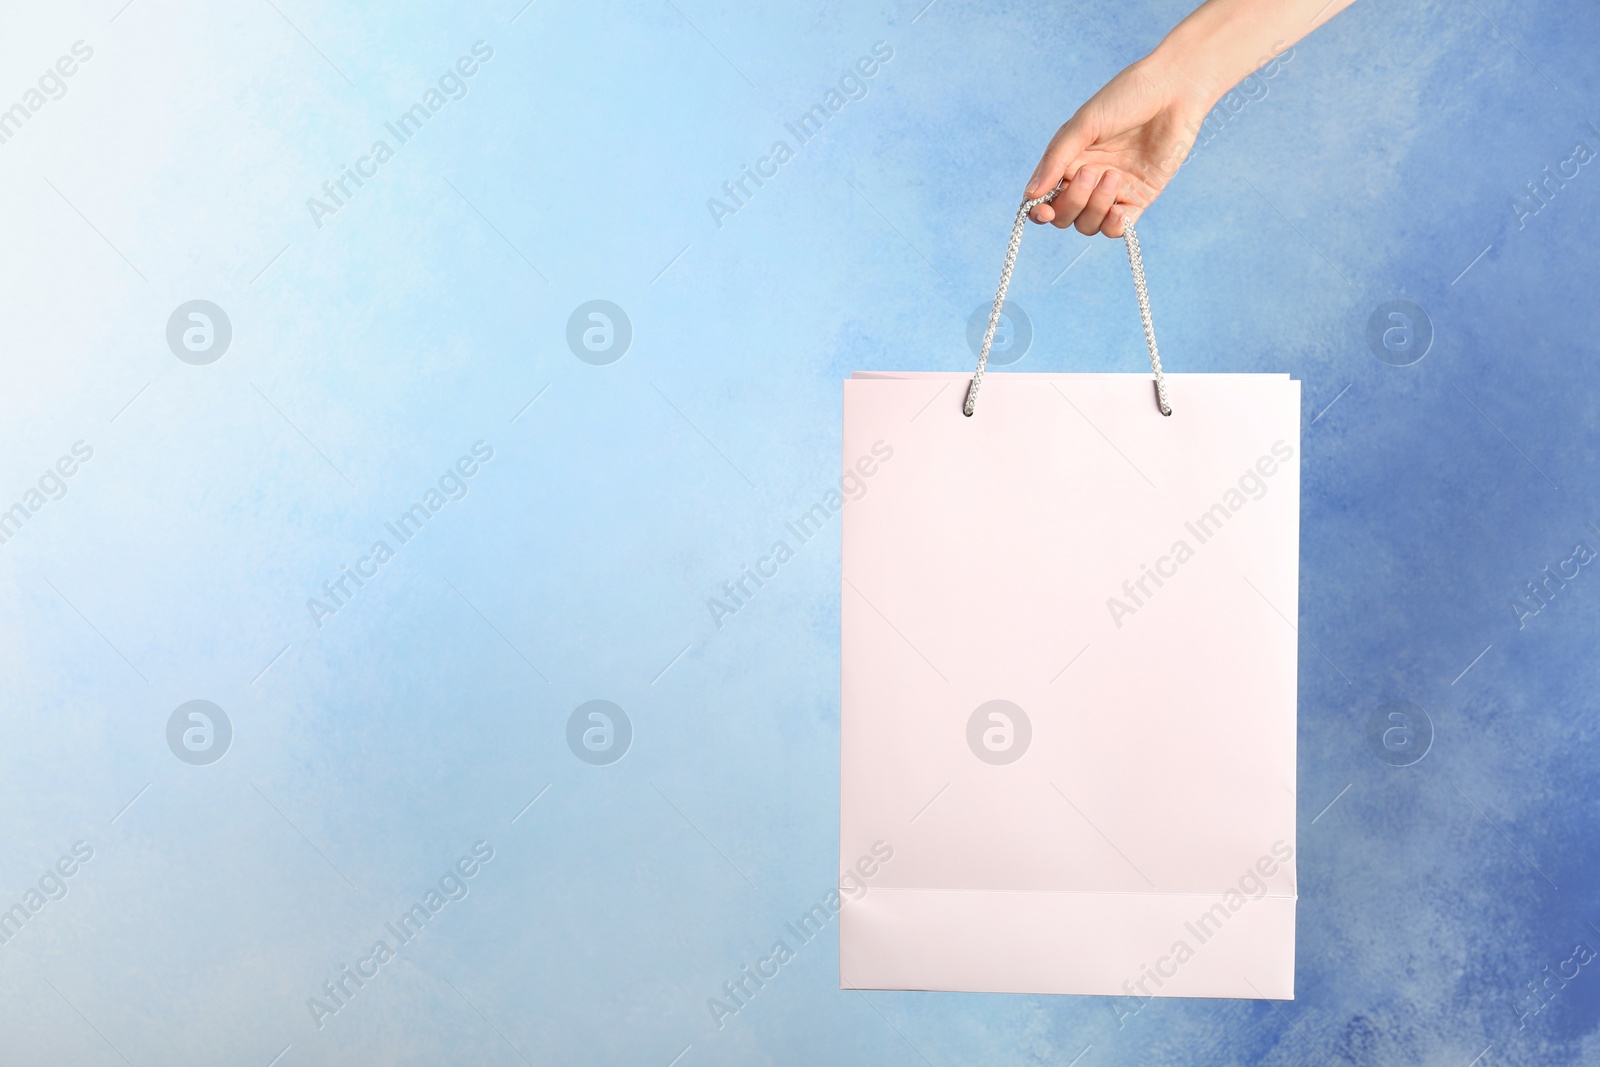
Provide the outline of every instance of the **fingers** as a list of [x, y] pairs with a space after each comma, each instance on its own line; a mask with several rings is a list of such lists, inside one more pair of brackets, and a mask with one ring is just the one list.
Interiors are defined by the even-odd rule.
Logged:
[[1110, 238], [1120, 238], [1124, 236], [1126, 226], [1136, 221], [1140, 210], [1136, 205], [1128, 204], [1116, 204], [1107, 212], [1105, 220], [1101, 227], [1101, 232]]
[[[1108, 210], [1097, 231], [1108, 238], [1119, 239], [1124, 237], [1127, 230], [1135, 224], [1144, 208], [1136, 203], [1114, 203]], [[1083, 231], [1091, 234], [1095, 231]]]
[[1060, 128], [1052, 139], [1029, 181], [1025, 191], [1028, 198], [1042, 195], [1054, 187], [1065, 175], [1068, 166], [1093, 139], [1093, 133], [1081, 111]]
[[1122, 238], [1126, 226], [1136, 221], [1151, 195], [1142, 184], [1117, 170], [1086, 166], [1080, 168], [1050, 203], [1037, 205], [1030, 216], [1037, 222], [1051, 224], [1061, 229], [1072, 227], [1086, 235], [1101, 233], [1110, 238]]
[[1097, 167], [1084, 166], [1079, 168], [1072, 178], [1052, 202], [1053, 214], [1052, 224], [1058, 228], [1064, 229], [1073, 225], [1095, 191], [1105, 171]]
[[1115, 203], [1122, 186], [1121, 176], [1114, 170], [1107, 170], [1095, 186], [1084, 207], [1078, 214], [1074, 224], [1078, 231], [1085, 235], [1092, 235], [1101, 230], [1109, 211]]
[[[1033, 198], [1043, 195], [1058, 185], [1066, 175], [1069, 167], [1077, 157], [1093, 140], [1095, 132], [1081, 110], [1056, 132], [1025, 188], [1025, 198]], [[1035, 222], [1044, 223], [1052, 221], [1061, 212], [1050, 205], [1038, 205], [1029, 215]]]

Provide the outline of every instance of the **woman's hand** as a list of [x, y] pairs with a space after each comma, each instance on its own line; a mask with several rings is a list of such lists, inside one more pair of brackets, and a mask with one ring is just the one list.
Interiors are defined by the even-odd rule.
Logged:
[[1206, 114], [1230, 86], [1351, 4], [1354, 0], [1206, 0], [1163, 40], [1153, 53], [1122, 71], [1080, 108], [1054, 136], [1026, 189], [1028, 199], [1044, 195], [1061, 182], [1067, 183], [1051, 203], [1036, 206], [1029, 215], [1036, 222], [1116, 237], [1158, 197], [1188, 154]]
[[1032, 198], [1046, 194], [1060, 182], [1066, 183], [1053, 201], [1032, 208], [1030, 219], [1064, 228], [1074, 226], [1085, 236], [1100, 232], [1109, 237], [1122, 237], [1124, 224], [1133, 221], [1160, 194], [1187, 155], [1210, 103], [1205, 92], [1176, 83], [1170, 72], [1147, 60], [1126, 68], [1082, 106], [1054, 136], [1028, 184], [1025, 196]]

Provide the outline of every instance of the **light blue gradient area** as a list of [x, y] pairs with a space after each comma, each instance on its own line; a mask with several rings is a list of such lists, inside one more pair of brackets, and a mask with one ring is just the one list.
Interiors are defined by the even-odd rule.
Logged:
[[[1600, 950], [1596, 709], [1600, 577], [1585, 568], [1520, 628], [1509, 601], [1581, 541], [1600, 549], [1594, 354], [1600, 162], [1584, 166], [1520, 224], [1512, 203], [1583, 141], [1600, 148], [1600, 15], [1587, 3], [1360, 3], [1319, 32], [1209, 141], [1140, 224], [1164, 355], [1173, 371], [1290, 371], [1305, 383], [1297, 1001], [1160, 1001], [1122, 1023], [1105, 998], [839, 992], [832, 926], [719, 1029], [705, 1005], [836, 880], [839, 542], [833, 525], [718, 627], [705, 606], [837, 478], [840, 379], [856, 368], [966, 369], [965, 320], [992, 292], [1012, 211], [1045, 139], [1073, 108], [1182, 15], [1183, 3], [747, 5], [705, 2], [349, 5], [106, 0], [12, 7], [0, 32], [0, 108], [12, 105], [79, 39], [94, 55], [0, 147], [4, 388], [0, 390], [0, 506], [10, 506], [80, 439], [94, 456], [1, 547], [0, 907], [16, 902], [80, 839], [95, 853], [0, 951], [0, 1061], [9, 1064], [644, 1064], [1116, 1064], [1442, 1064], [1576, 1064], [1600, 1061], [1600, 974], [1591, 967], [1528, 998], [1583, 943]], [[1012, 289], [1036, 330], [1019, 370], [1138, 370], [1142, 339], [1119, 244], [1030, 230]], [[479, 840], [495, 854], [413, 942], [318, 1028], [306, 1005]], [[306, 603], [480, 440], [494, 459], [320, 629]], [[305, 204], [481, 39], [494, 58], [319, 229]], [[1438, 735], [1424, 761], [1393, 769], [1368, 750], [1367, 716], [1391, 698], [1426, 708]], [[568, 713], [597, 697], [625, 708], [636, 736], [620, 763], [590, 767], [566, 747]], [[1436, 337], [1421, 363], [1390, 367], [1366, 345], [1368, 314], [1391, 298], [1426, 308]], [[567, 315], [597, 297], [627, 309], [635, 340], [619, 363], [592, 367], [566, 347]], [[221, 762], [190, 767], [166, 747], [167, 716], [197, 697], [225, 708], [235, 737]], [[179, 362], [163, 337], [174, 307], [214, 300], [233, 322], [231, 349], [209, 367]], [[894, 55], [806, 146], [784, 129], [882, 40]], [[719, 226], [705, 203], [782, 138], [797, 154]]]

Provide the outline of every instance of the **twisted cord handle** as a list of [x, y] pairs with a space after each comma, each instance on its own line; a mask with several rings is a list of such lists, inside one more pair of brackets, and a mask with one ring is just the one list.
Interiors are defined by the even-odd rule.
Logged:
[[[1035, 206], [1054, 200], [1063, 186], [1059, 186], [1040, 197], [1023, 200], [1016, 214], [996, 295], [986, 329], [975, 374], [970, 384], [964, 407], [965, 416], [972, 416], [1013, 272], [1028, 214]], [[1163, 415], [1170, 416], [1172, 411], [1156, 342], [1144, 267], [1137, 235], [1131, 222], [1124, 225], [1124, 240], [1132, 273], [1146, 342], [1155, 379], [1159, 407]]]

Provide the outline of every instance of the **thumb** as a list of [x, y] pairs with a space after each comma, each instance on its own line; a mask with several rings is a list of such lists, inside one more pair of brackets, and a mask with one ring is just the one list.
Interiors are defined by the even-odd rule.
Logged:
[[1036, 168], [1025, 189], [1025, 197], [1032, 198], [1043, 195], [1055, 187], [1066, 175], [1067, 168], [1093, 140], [1095, 133], [1081, 109], [1065, 124], [1055, 134]]

